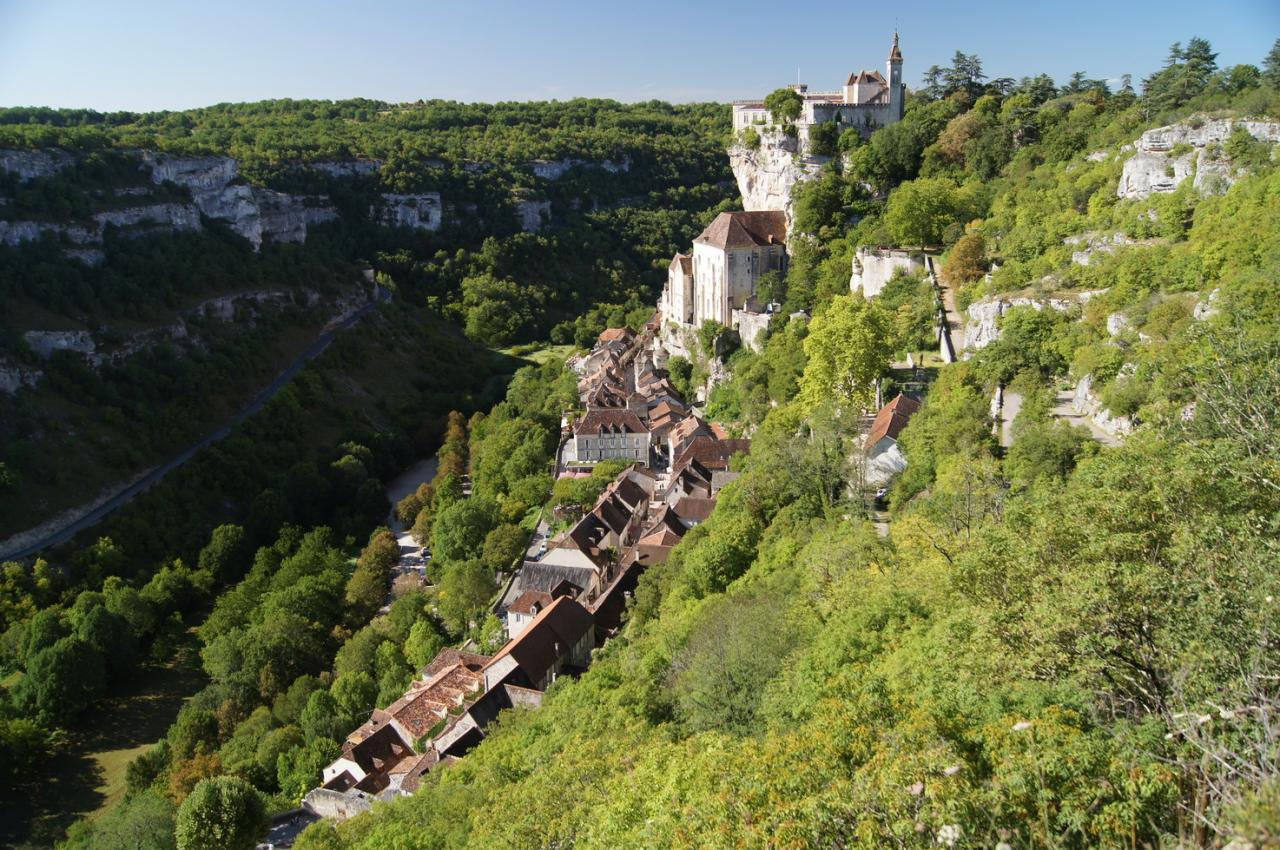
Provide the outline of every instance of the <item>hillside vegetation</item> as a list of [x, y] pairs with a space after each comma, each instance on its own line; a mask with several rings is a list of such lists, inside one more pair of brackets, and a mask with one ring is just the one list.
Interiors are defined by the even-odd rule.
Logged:
[[[717, 389], [711, 408], [755, 434], [743, 476], [723, 491], [711, 519], [689, 531], [668, 562], [644, 574], [626, 627], [578, 681], [557, 681], [538, 712], [512, 712], [477, 749], [408, 798], [342, 824], [310, 827], [298, 848], [621, 847], [1218, 847], [1235, 838], [1266, 847], [1278, 833], [1274, 763], [1277, 594], [1275, 517], [1280, 506], [1280, 316], [1276, 315], [1279, 174], [1273, 156], [1248, 159], [1251, 173], [1218, 197], [1184, 190], [1138, 202], [1116, 199], [1119, 162], [1087, 155], [1133, 141], [1143, 129], [1207, 111], [1277, 116], [1278, 54], [1261, 74], [1232, 69], [1166, 92], [1172, 74], [1156, 74], [1141, 97], [1079, 80], [1060, 90], [1045, 78], [985, 87], [969, 61], [945, 74], [954, 90], [916, 93], [904, 122], [852, 147], [851, 162], [799, 190], [795, 262], [784, 282], [787, 305], [763, 352], [735, 354], [732, 380]], [[914, 287], [901, 286], [888, 301], [843, 295], [855, 245], [924, 243], [951, 246], [946, 271], [961, 292], [1019, 291], [1054, 273], [1053, 288], [1107, 288], [1100, 312], [1057, 316], [1031, 310], [1006, 314], [999, 340], [968, 362], [942, 367], [901, 440], [911, 464], [892, 495], [893, 519], [885, 539], [866, 520], [855, 460], [861, 363], [913, 329]], [[1139, 428], [1116, 449], [1050, 417], [1052, 385], [1076, 369], [1135, 383]], [[1092, 227], [1123, 228], [1154, 221], [1161, 237], [1073, 271], [1061, 239]], [[1007, 453], [991, 433], [989, 392], [1005, 381], [1027, 396]], [[1104, 317], [1128, 309], [1142, 333], [1111, 337]], [[871, 197], [861, 184], [880, 180], [888, 197]], [[815, 310], [813, 321], [784, 316], [802, 306]]]

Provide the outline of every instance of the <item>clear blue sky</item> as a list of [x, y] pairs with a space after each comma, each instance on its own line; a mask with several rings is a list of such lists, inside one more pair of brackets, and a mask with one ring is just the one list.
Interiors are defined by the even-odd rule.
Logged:
[[518, 100], [600, 96], [628, 100], [727, 100], [760, 95], [796, 77], [819, 89], [834, 88], [852, 69], [882, 67], [895, 26], [901, 31], [907, 83], [917, 85], [926, 66], [946, 63], [955, 50], [979, 54], [990, 77], [1048, 73], [1060, 81], [1077, 69], [1093, 77], [1143, 76], [1159, 66], [1172, 42], [1198, 35], [1211, 40], [1222, 64], [1259, 63], [1280, 33], [1280, 0], [1242, 0], [1134, 2], [1119, 0], [948, 2], [801, 2], [633, 0], [627, 3], [487, 0], [357, 0], [353, 2], [278, 0], [0, 0], [0, 104], [144, 110], [169, 109], [279, 97], [335, 99], [362, 96], [395, 102], [437, 97], [473, 101]]

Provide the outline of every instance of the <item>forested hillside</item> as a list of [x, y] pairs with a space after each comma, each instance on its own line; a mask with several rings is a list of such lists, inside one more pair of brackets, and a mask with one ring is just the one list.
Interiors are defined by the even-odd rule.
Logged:
[[[600, 331], [608, 311], [582, 321], [584, 310], [599, 303], [630, 311], [651, 302], [662, 274], [657, 264], [728, 199], [730, 183], [723, 159], [724, 107], [579, 101], [478, 106], [439, 102], [395, 106], [367, 101], [236, 104], [164, 114], [102, 114], [71, 110], [0, 109], [0, 294], [6, 305], [0, 320], [0, 535], [22, 531], [161, 461], [224, 421], [314, 341], [326, 326], [374, 297], [365, 269], [395, 295], [390, 312], [411, 314], [419, 327], [441, 322], [458, 327], [478, 345], [497, 347], [548, 339], [584, 343]], [[400, 337], [400, 354], [426, 369], [432, 343]]]
[[[1137, 93], [1078, 78], [1060, 88], [1044, 77], [985, 83], [976, 57], [962, 56], [909, 102], [906, 120], [861, 142], [842, 138], [848, 158], [799, 190], [791, 272], [769, 283], [786, 304], [762, 353], [735, 353], [732, 379], [714, 390], [710, 411], [754, 438], [741, 478], [723, 490], [714, 513], [641, 580], [626, 628], [576, 681], [558, 681], [537, 712], [511, 712], [463, 762], [435, 772], [415, 795], [339, 825], [313, 825], [297, 848], [478, 847], [1170, 847], [1271, 846], [1280, 832], [1274, 754], [1280, 437], [1279, 180], [1274, 147], [1234, 131], [1217, 154], [1232, 163], [1233, 182], [1129, 198], [1118, 190], [1122, 166], [1143, 130], [1179, 121], [1195, 128], [1216, 117], [1280, 120], [1280, 47], [1263, 66], [1215, 70], [1211, 47], [1196, 39]], [[998, 338], [964, 362], [934, 368], [924, 405], [900, 437], [910, 465], [891, 493], [888, 537], [875, 532], [857, 474], [858, 415], [888, 357], [925, 348], [936, 296], [906, 277], [872, 300], [845, 294], [854, 249], [879, 244], [940, 247], [944, 279], [967, 302], [998, 294], [1103, 290], [1081, 310], [1015, 308], [998, 320]], [[1137, 424], [1119, 447], [1105, 447], [1051, 414], [1053, 392], [1086, 374]], [[1003, 385], [1025, 396], [1008, 448], [992, 432], [990, 394]], [[1083, 265], [1063, 239], [1092, 231], [1125, 236]]]
[[[646, 319], [663, 273], [657, 263], [727, 201], [730, 186], [723, 156], [725, 107], [572, 101], [502, 106], [289, 102], [221, 106], [181, 113], [122, 115], [31, 109], [0, 109], [0, 488], [0, 532], [5, 538], [167, 459], [222, 424], [328, 333], [333, 342], [241, 425], [80, 537], [30, 563], [6, 563], [0, 581], [0, 750], [4, 754], [1, 843], [52, 845], [75, 818], [104, 805], [89, 761], [61, 795], [39, 792], [111, 724], [112, 736], [151, 743], [158, 733], [116, 728], [157, 675], [176, 668], [204, 678], [194, 629], [216, 614], [201, 640], [268, 618], [284, 631], [246, 637], [279, 655], [208, 664], [217, 689], [198, 699], [228, 733], [253, 714], [239, 741], [261, 735], [261, 714], [300, 677], [329, 676], [336, 652], [373, 617], [389, 582], [385, 550], [372, 546], [354, 582], [374, 604], [348, 610], [353, 559], [389, 512], [384, 486], [398, 471], [442, 445], [450, 410], [466, 416], [493, 407], [532, 345], [495, 352], [514, 344], [589, 341], [606, 325]], [[249, 574], [254, 595], [310, 582], [304, 629], [270, 604], [230, 615], [221, 599]], [[205, 775], [219, 772], [205, 742], [137, 769], [137, 789], [171, 764], [177, 802]], [[527, 501], [543, 497], [547, 448], [534, 439], [536, 476], [523, 485]], [[402, 653], [375, 670], [385, 688], [402, 688], [408, 665]], [[392, 632], [401, 643], [425, 609], [409, 600]], [[273, 752], [255, 783], [268, 794], [279, 790]], [[366, 712], [377, 695], [360, 680], [349, 710]], [[468, 630], [452, 617], [431, 627], [454, 643]], [[479, 606], [473, 584], [454, 604], [460, 618]], [[373, 656], [361, 654], [351, 672], [374, 675]], [[436, 225], [406, 212], [432, 202]], [[523, 517], [511, 500], [505, 539]], [[227, 755], [225, 772], [243, 774], [242, 762]], [[289, 794], [312, 777], [300, 767]], [[279, 716], [296, 730], [297, 711]], [[549, 440], [553, 418], [536, 433]]]

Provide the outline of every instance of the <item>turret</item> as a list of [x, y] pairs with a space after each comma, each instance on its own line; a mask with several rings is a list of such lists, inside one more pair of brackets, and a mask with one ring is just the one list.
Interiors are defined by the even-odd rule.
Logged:
[[904, 102], [905, 88], [902, 82], [902, 70], [903, 58], [899, 46], [899, 34], [895, 31], [893, 37], [893, 43], [886, 63], [890, 103], [890, 121], [897, 121], [902, 119], [904, 112]]

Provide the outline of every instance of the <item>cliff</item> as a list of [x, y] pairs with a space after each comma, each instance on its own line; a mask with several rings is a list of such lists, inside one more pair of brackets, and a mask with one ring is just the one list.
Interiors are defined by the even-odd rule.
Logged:
[[1280, 123], [1245, 120], [1217, 119], [1212, 120], [1193, 119], [1189, 121], [1145, 131], [1133, 146], [1136, 152], [1125, 163], [1117, 191], [1118, 197], [1129, 199], [1144, 199], [1155, 193], [1172, 192], [1190, 176], [1193, 180], [1193, 186], [1203, 193], [1220, 193], [1230, 187], [1240, 175], [1242, 169], [1232, 162], [1223, 146], [1236, 128], [1242, 128], [1257, 140], [1273, 144], [1280, 141]]
[[730, 163], [742, 197], [744, 209], [749, 211], [766, 210], [780, 210], [787, 213], [789, 227], [792, 219], [791, 191], [795, 185], [814, 176], [829, 159], [824, 157], [800, 156], [797, 152], [799, 143], [779, 131], [772, 132], [762, 131], [760, 146], [754, 150], [735, 144], [728, 152]]

